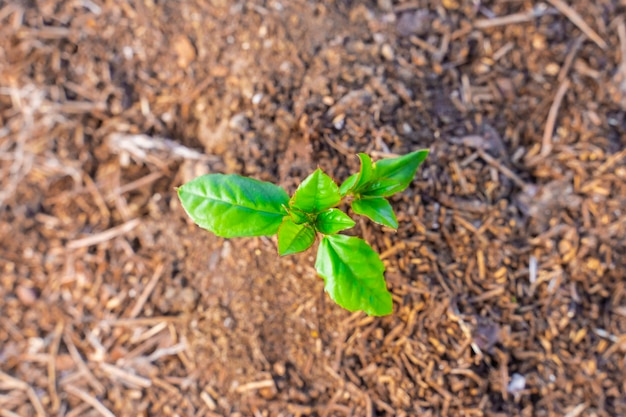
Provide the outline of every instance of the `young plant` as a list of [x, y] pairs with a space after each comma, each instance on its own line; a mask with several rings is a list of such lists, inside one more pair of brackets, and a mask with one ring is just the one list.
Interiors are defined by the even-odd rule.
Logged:
[[354, 226], [355, 222], [345, 213], [336, 207], [348, 200], [354, 213], [367, 217], [374, 222], [394, 229], [398, 227], [397, 219], [387, 198], [406, 189], [413, 179], [418, 168], [428, 155], [428, 150], [419, 150], [400, 157], [383, 159], [374, 164], [368, 154], [360, 153], [361, 170], [349, 177], [339, 186], [319, 168], [305, 179], [290, 198], [284, 189], [274, 184], [236, 175], [210, 174], [196, 178], [178, 188], [178, 195], [186, 212], [197, 225], [225, 238], [278, 235], [278, 251], [281, 256], [305, 251], [313, 245], [318, 234], [322, 235], [318, 248], [315, 268], [325, 283], [325, 290], [336, 303], [350, 311], [362, 310], [369, 315], [380, 316], [392, 313], [392, 298], [384, 279], [384, 266], [377, 253], [362, 239], [338, 233]]

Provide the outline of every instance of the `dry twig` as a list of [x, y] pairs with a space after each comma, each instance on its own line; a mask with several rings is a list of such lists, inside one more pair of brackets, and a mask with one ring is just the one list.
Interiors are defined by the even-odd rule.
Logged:
[[608, 48], [606, 42], [590, 27], [587, 24], [577, 12], [566, 3], [562, 0], [547, 0], [551, 4], [564, 15], [584, 33], [588, 37], [597, 44], [600, 48], [604, 49]]
[[106, 392], [106, 388], [104, 386], [93, 374], [87, 365], [82, 358], [78, 350], [73, 342], [69, 331], [66, 331], [63, 336], [63, 340], [68, 349], [69, 353], [79, 370], [87, 379], [89, 383], [98, 395], [102, 395]]
[[129, 372], [107, 363], [100, 363], [100, 367], [108, 376], [114, 380], [120, 380], [127, 385], [137, 387], [146, 388], [150, 387], [152, 383], [150, 379]]
[[484, 29], [493, 27], [510, 25], [519, 23], [523, 23], [531, 21], [547, 13], [547, 9], [545, 4], [539, 4], [531, 10], [527, 12], [513, 14], [506, 16], [487, 19], [479, 19], [474, 22], [474, 27], [480, 29]]
[[559, 82], [563, 82], [567, 76], [568, 72], [571, 67], [575, 57], [583, 42], [585, 38], [585, 35], [580, 35], [575, 41], [564, 61], [560, 71], [557, 78]]
[[524, 190], [527, 188], [527, 184], [518, 176], [512, 171], [490, 155], [480, 149], [477, 151], [481, 158], [491, 165], [498, 169], [500, 172], [510, 179], [517, 185]]
[[157, 284], [159, 279], [161, 276], [164, 268], [163, 264], [159, 264], [156, 269], [152, 277], [138, 298], [135, 305], [129, 314], [129, 318], [135, 318], [141, 311], [141, 310], [153, 291]]
[[47, 416], [46, 415], [44, 408], [35, 391], [30, 385], [25, 382], [11, 376], [1, 371], [0, 372], [0, 380], [3, 380], [8, 384], [4, 386], [4, 389], [18, 389], [26, 392], [38, 416], [41, 417]]
[[54, 338], [51, 344], [51, 349], [48, 364], [48, 387], [52, 401], [51, 407], [54, 412], [58, 412], [60, 405], [60, 401], [57, 392], [56, 361], [60, 343], [63, 332], [64, 324], [63, 322], [59, 322], [55, 329]]
[[552, 149], [552, 137], [554, 130], [559, 109], [563, 99], [570, 85], [569, 79], [564, 79], [559, 86], [552, 104], [549, 111], [542, 139], [542, 146], [540, 154], [542, 157], [546, 157]]
[[107, 230], [106, 231], [89, 236], [71, 241], [67, 245], [67, 249], [74, 249], [96, 245], [113, 239], [126, 233], [127, 233], [139, 225], [140, 221], [139, 219], [134, 219], [114, 227]]
[[97, 411], [104, 417], [114, 417], [116, 416], [99, 401], [94, 397], [90, 395], [85, 391], [73, 386], [69, 385], [64, 388], [66, 392], [79, 398], [84, 402], [88, 404]]
[[264, 388], [271, 388], [275, 386], [273, 379], [265, 379], [267, 380], [256, 381], [244, 384], [236, 388], [235, 392], [240, 393], [257, 390]]

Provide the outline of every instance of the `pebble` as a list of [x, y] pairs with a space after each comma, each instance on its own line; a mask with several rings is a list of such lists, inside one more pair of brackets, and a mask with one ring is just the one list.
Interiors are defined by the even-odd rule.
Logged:
[[173, 43], [173, 48], [178, 56], [177, 61], [177, 65], [181, 68], [186, 68], [195, 60], [196, 56], [195, 49], [188, 37], [184, 35], [179, 35], [174, 38]]
[[391, 0], [377, 0], [377, 7], [384, 11], [393, 11], [393, 5]]
[[394, 52], [390, 44], [385, 43], [384, 45], [383, 43], [381, 50], [381, 54], [385, 60], [389, 61], [393, 61], [393, 60], [395, 56]]
[[32, 288], [20, 285], [15, 289], [17, 297], [23, 304], [27, 306], [31, 306], [37, 299], [36, 291]]
[[553, 62], [548, 64], [547, 64], [545, 68], [545, 72], [549, 75], [553, 75], [553, 76], [558, 74], [560, 70], [560, 66], [557, 64]]
[[332, 122], [333, 126], [336, 130], [342, 130], [345, 124], [345, 114], [339, 114], [334, 118]]
[[524, 390], [525, 389], [526, 379], [525, 377], [515, 372], [512, 376], [510, 383], [509, 383], [507, 388], [507, 392], [511, 394], [516, 394]]

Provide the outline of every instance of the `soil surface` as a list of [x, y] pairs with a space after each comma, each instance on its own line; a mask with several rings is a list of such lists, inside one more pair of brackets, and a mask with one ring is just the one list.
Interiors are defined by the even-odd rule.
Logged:
[[[0, 0], [0, 416], [626, 416], [626, 3], [622, 0], [507, 0], [307, 1], [145, 0]], [[235, 173], [278, 183], [290, 192], [318, 165], [340, 182], [360, 166], [354, 154], [367, 151], [376, 159], [424, 148], [432, 152], [409, 189], [392, 199], [400, 225], [397, 233], [360, 220], [355, 230], [382, 254], [395, 313], [379, 319], [345, 311], [331, 302], [313, 268], [314, 251], [278, 258], [275, 239], [261, 238], [224, 240], [196, 227], [185, 217], [174, 187], [207, 172]]]

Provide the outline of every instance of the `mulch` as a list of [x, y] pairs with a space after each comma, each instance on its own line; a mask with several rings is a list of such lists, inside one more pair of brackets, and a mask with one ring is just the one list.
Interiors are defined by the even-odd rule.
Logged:
[[[187, 1], [0, 0], [0, 416], [151, 416], [626, 416], [626, 3], [608, 0], [548, 0], [544, 3], [455, 0], [429, 1]], [[409, 190], [391, 199], [401, 225], [396, 233], [359, 219], [355, 230], [382, 254], [395, 313], [381, 319], [344, 311], [329, 300], [314, 269], [314, 251], [279, 259], [273, 238], [222, 240], [194, 226], [183, 213], [174, 187], [207, 172], [236, 173], [278, 183], [291, 192], [317, 165], [340, 181], [359, 168], [355, 153], [366, 152], [378, 159], [422, 148], [432, 151]]]

